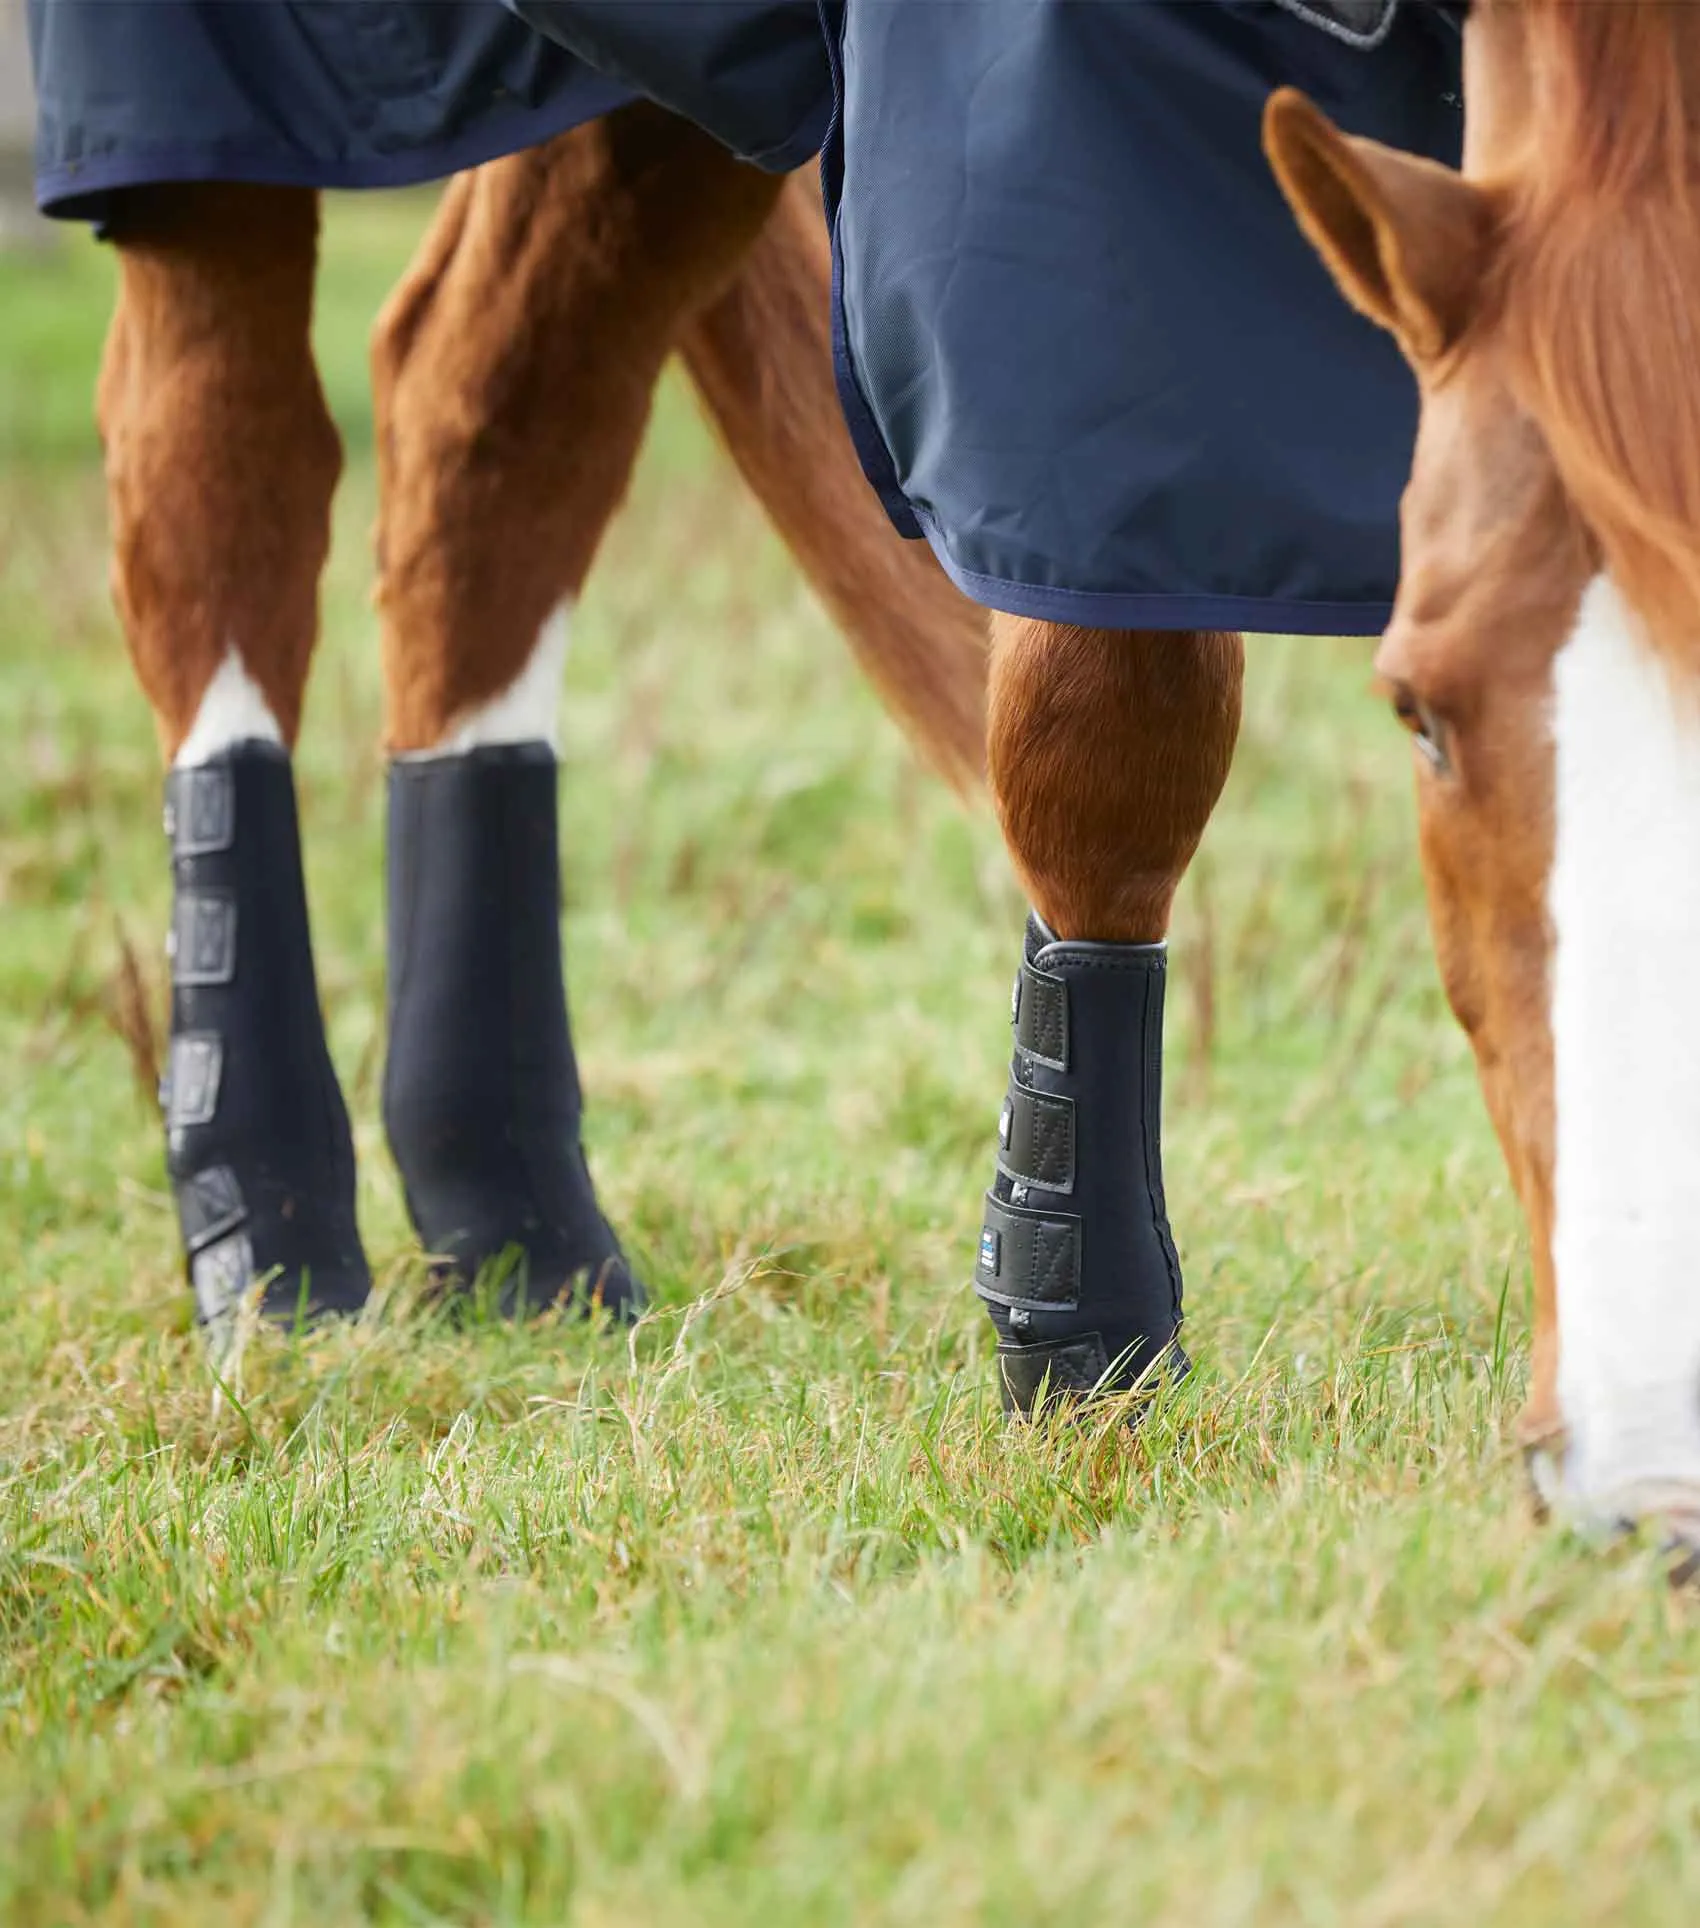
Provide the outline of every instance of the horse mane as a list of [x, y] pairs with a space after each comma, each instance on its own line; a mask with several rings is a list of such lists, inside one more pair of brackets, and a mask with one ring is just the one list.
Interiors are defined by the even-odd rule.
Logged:
[[1499, 308], [1519, 398], [1542, 429], [1564, 483], [1601, 544], [1607, 566], [1661, 649], [1700, 660], [1700, 126], [1689, 102], [1700, 76], [1700, 40], [1686, 0], [1579, 5], [1573, 0], [1521, 0], [1537, 130], [1533, 160], [1513, 187], [1502, 232]]

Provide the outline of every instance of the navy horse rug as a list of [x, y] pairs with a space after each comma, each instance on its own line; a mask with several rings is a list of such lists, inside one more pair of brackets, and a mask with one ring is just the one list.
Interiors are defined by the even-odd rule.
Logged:
[[38, 192], [49, 211], [102, 216], [111, 191], [140, 181], [214, 177], [353, 187], [429, 178], [546, 138], [641, 94], [689, 116], [757, 165], [791, 168], [820, 148], [834, 243], [840, 389], [863, 463], [900, 529], [924, 536], [967, 594], [1003, 611], [1095, 626], [1371, 633], [1384, 626], [1398, 572], [1397, 501], [1409, 465], [1416, 407], [1412, 380], [1388, 340], [1345, 309], [1291, 221], [1260, 152], [1260, 113], [1275, 86], [1299, 85], [1345, 128], [1455, 162], [1462, 125], [1457, 8], [1400, 0], [510, 0], [319, 0], [30, 0], [42, 114]]
[[630, 90], [532, 31], [491, 0], [75, 0], [27, 0], [38, 101], [36, 196], [47, 213], [106, 222], [115, 189], [164, 180], [236, 180], [319, 187], [387, 187], [436, 178], [543, 141], [632, 97]]

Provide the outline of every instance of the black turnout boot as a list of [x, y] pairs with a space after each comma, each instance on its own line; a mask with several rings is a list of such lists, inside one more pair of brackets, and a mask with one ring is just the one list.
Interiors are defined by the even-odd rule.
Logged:
[[264, 1279], [263, 1310], [280, 1321], [359, 1311], [371, 1281], [356, 1224], [354, 1153], [348, 1117], [329, 1056], [315, 983], [292, 772], [287, 754], [274, 744], [251, 740], [199, 765], [172, 771], [166, 785], [165, 828], [173, 851], [174, 905], [169, 949], [173, 987], [169, 1060], [161, 1094], [168, 1132], [168, 1161], [198, 1314], [208, 1325], [222, 1322], [251, 1284]]
[[1127, 1390], [1147, 1377], [1159, 1359], [1170, 1374], [1188, 1370], [1177, 1336], [1181, 1320], [1181, 1274], [1166, 1215], [1160, 1153], [1161, 1057], [1166, 947], [1059, 941], [1032, 915], [1012, 999], [1014, 1050], [1008, 1093], [1000, 1119], [997, 1175], [988, 1196], [974, 1283], [997, 1328], [999, 1371], [1005, 1409], [1027, 1415], [1058, 1398]]
[[490, 1262], [504, 1261], [501, 1309], [538, 1311], [569, 1293], [630, 1319], [642, 1309], [642, 1293], [598, 1204], [580, 1143], [582, 1099], [565, 1004], [561, 947], [556, 758], [547, 744], [537, 742], [392, 763], [389, 782], [389, 1041], [384, 1087], [384, 1124], [424, 1249], [464, 1286]]

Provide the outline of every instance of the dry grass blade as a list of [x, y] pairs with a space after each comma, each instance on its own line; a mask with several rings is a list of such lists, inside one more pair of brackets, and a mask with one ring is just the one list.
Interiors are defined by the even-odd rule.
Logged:
[[124, 1046], [136, 1090], [150, 1111], [158, 1107], [165, 1041], [168, 1027], [168, 994], [161, 972], [150, 977], [122, 920], [115, 920], [116, 959], [103, 988], [100, 1011], [108, 1028]]

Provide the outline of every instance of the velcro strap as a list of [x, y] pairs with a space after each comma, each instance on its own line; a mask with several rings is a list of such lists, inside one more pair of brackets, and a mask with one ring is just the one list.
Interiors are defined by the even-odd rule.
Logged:
[[237, 904], [233, 893], [226, 891], [178, 891], [168, 945], [174, 983], [181, 987], [218, 986], [233, 982], [236, 971]]
[[1065, 981], [1041, 972], [1024, 962], [1016, 980], [1013, 1017], [1016, 1047], [1023, 1053], [1061, 1072], [1069, 1068], [1068, 990]]
[[176, 1188], [179, 1218], [184, 1244], [190, 1253], [196, 1253], [241, 1226], [245, 1216], [245, 1204], [235, 1172], [226, 1166], [215, 1166], [182, 1180]]
[[1081, 1221], [1073, 1215], [1048, 1214], [1012, 1207], [988, 1193], [975, 1278], [976, 1290], [982, 1298], [1010, 1308], [1040, 1311], [1073, 1311], [1079, 1306]]
[[166, 1084], [166, 1123], [170, 1132], [209, 1123], [216, 1113], [223, 1060], [222, 1039], [215, 1033], [185, 1033], [172, 1037]]
[[997, 1166], [1008, 1177], [1055, 1192], [1072, 1192], [1075, 1180], [1075, 1106], [1072, 1099], [1039, 1093], [1012, 1076], [1000, 1121]]
[[233, 846], [235, 831], [235, 777], [227, 763], [212, 763], [174, 771], [167, 780], [164, 825], [175, 856], [180, 858], [221, 852]]
[[191, 1280], [199, 1314], [204, 1323], [214, 1324], [232, 1311], [255, 1277], [254, 1253], [248, 1236], [240, 1233], [206, 1247], [192, 1258]]
[[1023, 1345], [999, 1344], [996, 1354], [1004, 1412], [1033, 1417], [1077, 1397], [1095, 1392], [1109, 1376], [1110, 1362], [1104, 1340], [1094, 1331], [1079, 1338]]

